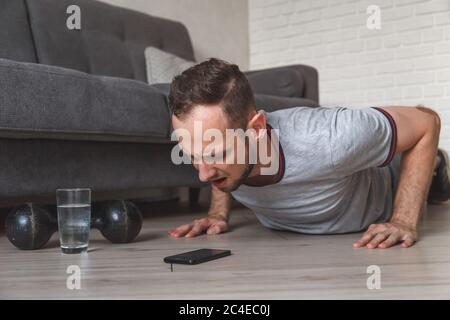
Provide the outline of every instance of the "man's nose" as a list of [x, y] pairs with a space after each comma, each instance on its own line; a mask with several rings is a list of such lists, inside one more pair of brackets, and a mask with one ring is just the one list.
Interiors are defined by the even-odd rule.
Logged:
[[199, 174], [199, 178], [202, 182], [206, 182], [210, 180], [215, 174], [216, 173], [214, 168], [210, 165], [204, 163], [200, 163], [198, 166]]

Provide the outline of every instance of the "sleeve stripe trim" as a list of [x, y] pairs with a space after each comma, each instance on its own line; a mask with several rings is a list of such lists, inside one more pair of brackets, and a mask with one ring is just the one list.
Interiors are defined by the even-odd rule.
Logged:
[[375, 109], [383, 114], [388, 120], [392, 131], [391, 144], [388, 156], [387, 159], [378, 167], [383, 167], [389, 164], [392, 160], [395, 154], [396, 147], [397, 143], [397, 127], [395, 121], [391, 115], [388, 112], [381, 108], [377, 107], [373, 107], [373, 109]]

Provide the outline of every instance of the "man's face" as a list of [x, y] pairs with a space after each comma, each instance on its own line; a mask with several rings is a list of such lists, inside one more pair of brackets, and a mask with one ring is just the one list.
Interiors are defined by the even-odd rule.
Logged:
[[[181, 141], [180, 145], [185, 155], [190, 156], [194, 166], [199, 172], [199, 179], [204, 182], [211, 182], [214, 187], [224, 192], [230, 192], [235, 190], [240, 186], [250, 173], [253, 165], [248, 164], [248, 149], [244, 142], [237, 144], [235, 139], [227, 139], [226, 134], [226, 129], [237, 129], [230, 125], [226, 115], [224, 114], [220, 105], [214, 106], [202, 106], [200, 105], [195, 107], [183, 121], [172, 115], [172, 122], [174, 130], [181, 129], [187, 130], [190, 134], [191, 139], [190, 143]], [[217, 133], [221, 133], [222, 139], [204, 139], [204, 134], [210, 129], [215, 129]], [[244, 161], [237, 161], [238, 152], [238, 148], [241, 148], [240, 153], [244, 155]], [[214, 161], [214, 157], [222, 159], [224, 161]], [[201, 132], [201, 138], [194, 137]], [[201, 131], [198, 130], [201, 123]]]

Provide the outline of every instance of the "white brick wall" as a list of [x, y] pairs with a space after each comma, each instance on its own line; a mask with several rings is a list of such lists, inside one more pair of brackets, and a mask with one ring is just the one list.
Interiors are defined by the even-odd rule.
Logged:
[[[450, 0], [249, 0], [250, 60], [250, 70], [299, 63], [312, 65], [319, 70], [320, 82], [320, 96], [322, 105], [345, 105], [359, 107], [377, 105], [412, 105], [423, 104], [432, 108], [439, 112], [443, 122], [440, 146], [450, 151]], [[381, 9], [381, 30], [369, 30], [366, 26], [368, 15], [365, 11], [369, 5], [378, 5]]]

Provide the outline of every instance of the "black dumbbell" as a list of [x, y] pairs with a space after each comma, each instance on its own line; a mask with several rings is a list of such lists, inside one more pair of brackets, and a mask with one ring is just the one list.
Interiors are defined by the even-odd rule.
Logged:
[[[10, 242], [19, 249], [26, 250], [30, 250], [39, 249], [47, 243], [54, 232], [57, 231], [57, 219], [45, 208], [36, 204], [28, 203], [14, 208], [8, 215], [5, 222], [6, 235]], [[91, 220], [91, 227], [99, 229], [103, 236], [113, 243], [125, 243], [133, 241], [137, 236], [141, 230], [143, 218], [139, 209], [133, 202], [122, 200], [108, 201], [98, 211], [93, 213]]]
[[44, 207], [32, 203], [28, 203], [16, 207], [9, 213], [5, 221], [5, 226], [6, 234], [10, 242], [18, 248], [20, 249], [27, 250], [38, 249], [47, 243], [51, 236], [57, 229], [57, 225], [56, 220], [52, 214]]
[[91, 221], [91, 225], [99, 230], [106, 239], [113, 243], [126, 243], [131, 242], [136, 238], [140, 231], [143, 223], [143, 218], [140, 210], [133, 202], [122, 200], [108, 201], [93, 217]]

